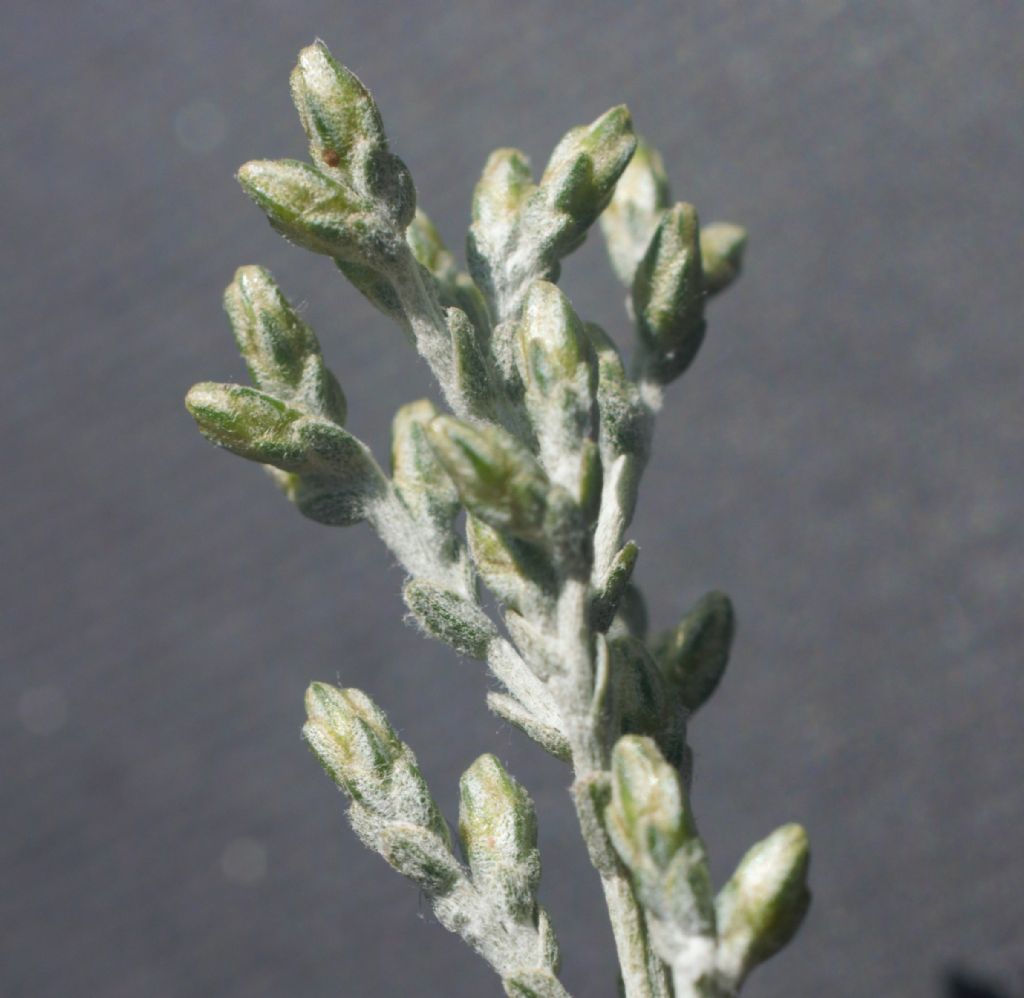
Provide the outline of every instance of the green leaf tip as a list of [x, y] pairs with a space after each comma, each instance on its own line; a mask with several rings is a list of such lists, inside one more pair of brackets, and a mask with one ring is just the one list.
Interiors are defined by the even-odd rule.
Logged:
[[413, 617], [426, 633], [451, 645], [458, 653], [482, 660], [486, 657], [488, 645], [499, 636], [492, 622], [474, 603], [462, 596], [426, 580], [412, 579], [405, 584], [403, 595]]

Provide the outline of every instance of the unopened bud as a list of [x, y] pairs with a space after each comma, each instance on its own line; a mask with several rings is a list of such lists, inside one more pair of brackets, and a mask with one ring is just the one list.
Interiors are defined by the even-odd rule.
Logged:
[[704, 296], [697, 213], [691, 204], [679, 203], [665, 213], [636, 272], [633, 284], [633, 305], [640, 336], [652, 358], [654, 376], [661, 381], [667, 381], [681, 373], [693, 360], [704, 337]]
[[529, 540], [541, 540], [544, 536], [550, 483], [535, 459], [517, 440], [505, 431], [493, 426], [477, 428], [449, 416], [438, 416], [427, 428], [428, 441], [453, 482], [463, 503], [469, 511], [496, 529]]
[[810, 858], [809, 843], [805, 830], [797, 824], [788, 824], [778, 829], [751, 849], [743, 858], [733, 876], [719, 894], [716, 903], [722, 966], [737, 983], [756, 965], [770, 958], [789, 942], [799, 927], [810, 904], [810, 894], [806, 882]]
[[459, 830], [474, 880], [485, 891], [496, 891], [506, 908], [520, 921], [532, 917], [540, 872], [536, 817], [532, 801], [527, 793], [505, 770], [495, 756], [485, 753], [461, 777]]
[[601, 216], [600, 221], [612, 263], [618, 277], [627, 287], [631, 286], [636, 269], [646, 250], [661, 215], [669, 204], [669, 188], [665, 169], [660, 154], [640, 138], [634, 155], [616, 185], [612, 200]]
[[724, 290], [739, 276], [747, 240], [747, 231], [739, 226], [727, 223], [716, 223], [704, 227], [700, 234], [700, 242], [705, 291], [710, 297]]
[[683, 619], [676, 629], [661, 637], [656, 647], [656, 655], [666, 677], [684, 707], [691, 713], [699, 709], [715, 691], [726, 669], [735, 631], [735, 616], [731, 600], [723, 592], [713, 591], [702, 597]]
[[247, 386], [207, 383], [196, 384], [186, 395], [186, 405], [203, 435], [213, 443], [247, 459], [276, 466], [285, 470], [292, 470], [304, 465], [305, 449], [295, 433], [295, 425], [305, 414], [266, 394]]
[[628, 164], [636, 146], [630, 113], [624, 104], [611, 109], [590, 124], [574, 128], [567, 133], [554, 149], [540, 182], [540, 187], [548, 204], [572, 219], [558, 242], [567, 246], [578, 243], [584, 232], [598, 217], [610, 201], [617, 181]]
[[318, 253], [375, 267], [385, 267], [395, 259], [398, 251], [397, 240], [372, 211], [372, 205], [348, 187], [336, 182], [308, 165], [294, 160], [251, 161], [240, 168], [238, 178], [244, 190], [263, 210], [272, 226], [293, 243]]
[[316, 337], [308, 325], [303, 322], [267, 270], [257, 265], [239, 268], [224, 295], [224, 303], [241, 353], [256, 387], [270, 394], [343, 424], [346, 416], [346, 399], [336, 380], [324, 364]]

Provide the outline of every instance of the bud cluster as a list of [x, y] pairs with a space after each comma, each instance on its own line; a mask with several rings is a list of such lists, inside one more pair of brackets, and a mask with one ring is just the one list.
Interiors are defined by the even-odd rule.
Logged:
[[[733, 995], [751, 969], [789, 941], [807, 906], [807, 842], [799, 826], [786, 826], [752, 849], [716, 900], [687, 796], [692, 755], [686, 743], [687, 723], [722, 681], [735, 630], [732, 604], [721, 592], [705, 595], [675, 628], [648, 638], [645, 602], [634, 578], [640, 547], [627, 538], [663, 388], [691, 365], [707, 332], [706, 307], [740, 272], [746, 233], [732, 224], [701, 226], [692, 204], [672, 202], [661, 156], [634, 135], [629, 111], [619, 106], [561, 138], [538, 181], [521, 151], [501, 148], [489, 158], [474, 192], [465, 273], [417, 202], [410, 171], [389, 149], [379, 109], [367, 89], [318, 42], [302, 51], [291, 79], [292, 96], [309, 141], [309, 160], [252, 161], [239, 169], [239, 181], [276, 230], [298, 246], [328, 257], [354, 286], [409, 336], [435, 376], [447, 411], [425, 399], [404, 404], [393, 417], [390, 475], [345, 427], [348, 406], [340, 384], [326, 366], [316, 336], [262, 267], [242, 267], [225, 293], [224, 303], [252, 385], [198, 383], [185, 400], [202, 433], [216, 445], [264, 466], [303, 514], [328, 525], [371, 524], [408, 576], [402, 593], [411, 618], [423, 632], [487, 666], [501, 688], [488, 693], [489, 708], [574, 770], [573, 793], [584, 841], [602, 882], [615, 935], [625, 998]], [[492, 754], [477, 758], [460, 782], [459, 858], [412, 752], [366, 693], [315, 682], [307, 691], [305, 740], [349, 802], [349, 819], [362, 841], [422, 888], [441, 924], [461, 936], [496, 969], [509, 996], [568, 998], [557, 978], [559, 946], [538, 896], [541, 871], [534, 803]], [[637, 334], [631, 362], [601, 327], [582, 318], [556, 283], [562, 262], [598, 219]]]

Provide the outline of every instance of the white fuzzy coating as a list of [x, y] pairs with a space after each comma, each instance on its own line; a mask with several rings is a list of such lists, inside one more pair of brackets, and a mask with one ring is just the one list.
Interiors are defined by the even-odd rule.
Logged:
[[[318, 43], [303, 51], [292, 79], [293, 96], [310, 139], [313, 167], [293, 161], [247, 164], [240, 181], [287, 239], [337, 260], [343, 272], [370, 301], [401, 325], [428, 366], [448, 407], [467, 430], [498, 449], [486, 456], [468, 448], [458, 468], [439, 472], [411, 434], [421, 408], [404, 413], [395, 478], [387, 479], [362, 443], [342, 430], [346, 403], [315, 342], [266, 275], [269, 306], [289, 321], [295, 357], [281, 362], [254, 333], [239, 337], [259, 387], [268, 389], [271, 410], [194, 404], [207, 435], [248, 458], [276, 464], [275, 477], [308, 516], [340, 525], [367, 519], [412, 581], [405, 596], [424, 631], [485, 662], [502, 689], [488, 695], [490, 708], [573, 767], [574, 796], [584, 841], [601, 879], [612, 923], [626, 998], [724, 998], [738, 991], [751, 920], [732, 916], [773, 902], [795, 837], [763, 844], [720, 900], [718, 919], [734, 931], [718, 940], [701, 844], [669, 842], [676, 856], [652, 855], [653, 837], [624, 813], [614, 814], [618, 857], [606, 829], [612, 747], [630, 723], [654, 744], [683, 734], [672, 712], [630, 711], [604, 634], [621, 634], [637, 617], [621, 608], [636, 549], [623, 550], [668, 369], [657, 367], [653, 340], [638, 352], [632, 381], [607, 337], [595, 339], [556, 287], [561, 260], [584, 240], [587, 228], [601, 215], [616, 271], [629, 285], [669, 205], [667, 183], [657, 152], [644, 146], [628, 169], [636, 144], [628, 111], [620, 106], [562, 138], [538, 182], [517, 150], [500, 150], [491, 157], [475, 193], [467, 275], [461, 273], [424, 215], [414, 220], [416, 196], [408, 170], [388, 149], [380, 114], [368, 90]], [[410, 751], [366, 696], [350, 690], [333, 698], [321, 689], [313, 701], [305, 738], [351, 801], [349, 817], [358, 837], [424, 890], [441, 924], [460, 935], [496, 969], [508, 995], [568, 998], [557, 979], [558, 943], [536, 896], [541, 861], [522, 797], [475, 772], [469, 869], [453, 855], [447, 829]], [[693, 275], [693, 288], [720, 291], [738, 274], [743, 233], [721, 225], [703, 236], [715, 273]], [[457, 532], [453, 480], [460, 494], [486, 522], [468, 544]], [[276, 404], [297, 406], [296, 442], [272, 418]], [[496, 621], [481, 598], [480, 581], [491, 585], [499, 610]], [[508, 462], [537, 469], [531, 479], [498, 473]], [[673, 274], [684, 262], [667, 242], [662, 269]], [[672, 327], [671, 300], [663, 294], [656, 319]], [[249, 322], [240, 298], [231, 318]]]

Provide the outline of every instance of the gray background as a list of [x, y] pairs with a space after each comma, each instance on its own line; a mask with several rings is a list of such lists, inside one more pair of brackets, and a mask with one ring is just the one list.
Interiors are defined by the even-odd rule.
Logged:
[[[518, 143], [540, 163], [563, 130], [625, 99], [640, 130], [664, 150], [677, 196], [751, 229], [748, 273], [714, 311], [703, 357], [669, 396], [635, 529], [654, 621], [666, 626], [707, 587], [727, 588], [740, 608], [741, 630], [724, 688], [695, 725], [697, 810], [720, 878], [750, 843], [786, 819], [803, 819], [813, 837], [815, 906], [797, 943], [753, 978], [751, 996], [1019, 994], [1024, 976], [1024, 746], [1020, 610], [1024, 579], [1021, 320], [1024, 4], [967, 2], [491, 3], [53, 3], [7, 0], [0, 32], [4, 454], [0, 708], [0, 993], [6, 997], [497, 995], [491, 972], [432, 921], [415, 891], [354, 842], [334, 793], [298, 739], [303, 687], [317, 677], [368, 689], [412, 744], [450, 817], [458, 774], [479, 751], [495, 750], [530, 788], [541, 812], [544, 894], [564, 947], [564, 980], [577, 995], [613, 995], [613, 958], [595, 881], [578, 843], [561, 767], [485, 713], [483, 672], [401, 626], [400, 576], [367, 528], [333, 532], [296, 516], [256, 468], [214, 451], [198, 437], [180, 402], [190, 382], [243, 376], [218, 300], [236, 264], [260, 261], [272, 268], [315, 326], [350, 399], [350, 426], [383, 453], [392, 409], [429, 389], [425, 372], [394, 331], [322, 261], [278, 240], [236, 187], [231, 173], [246, 158], [304, 154], [286, 83], [296, 50], [318, 34], [374, 88], [393, 141], [450, 244], [460, 247], [473, 181], [491, 147]], [[627, 336], [620, 295], [596, 238], [568, 266], [563, 284], [580, 311]]]

